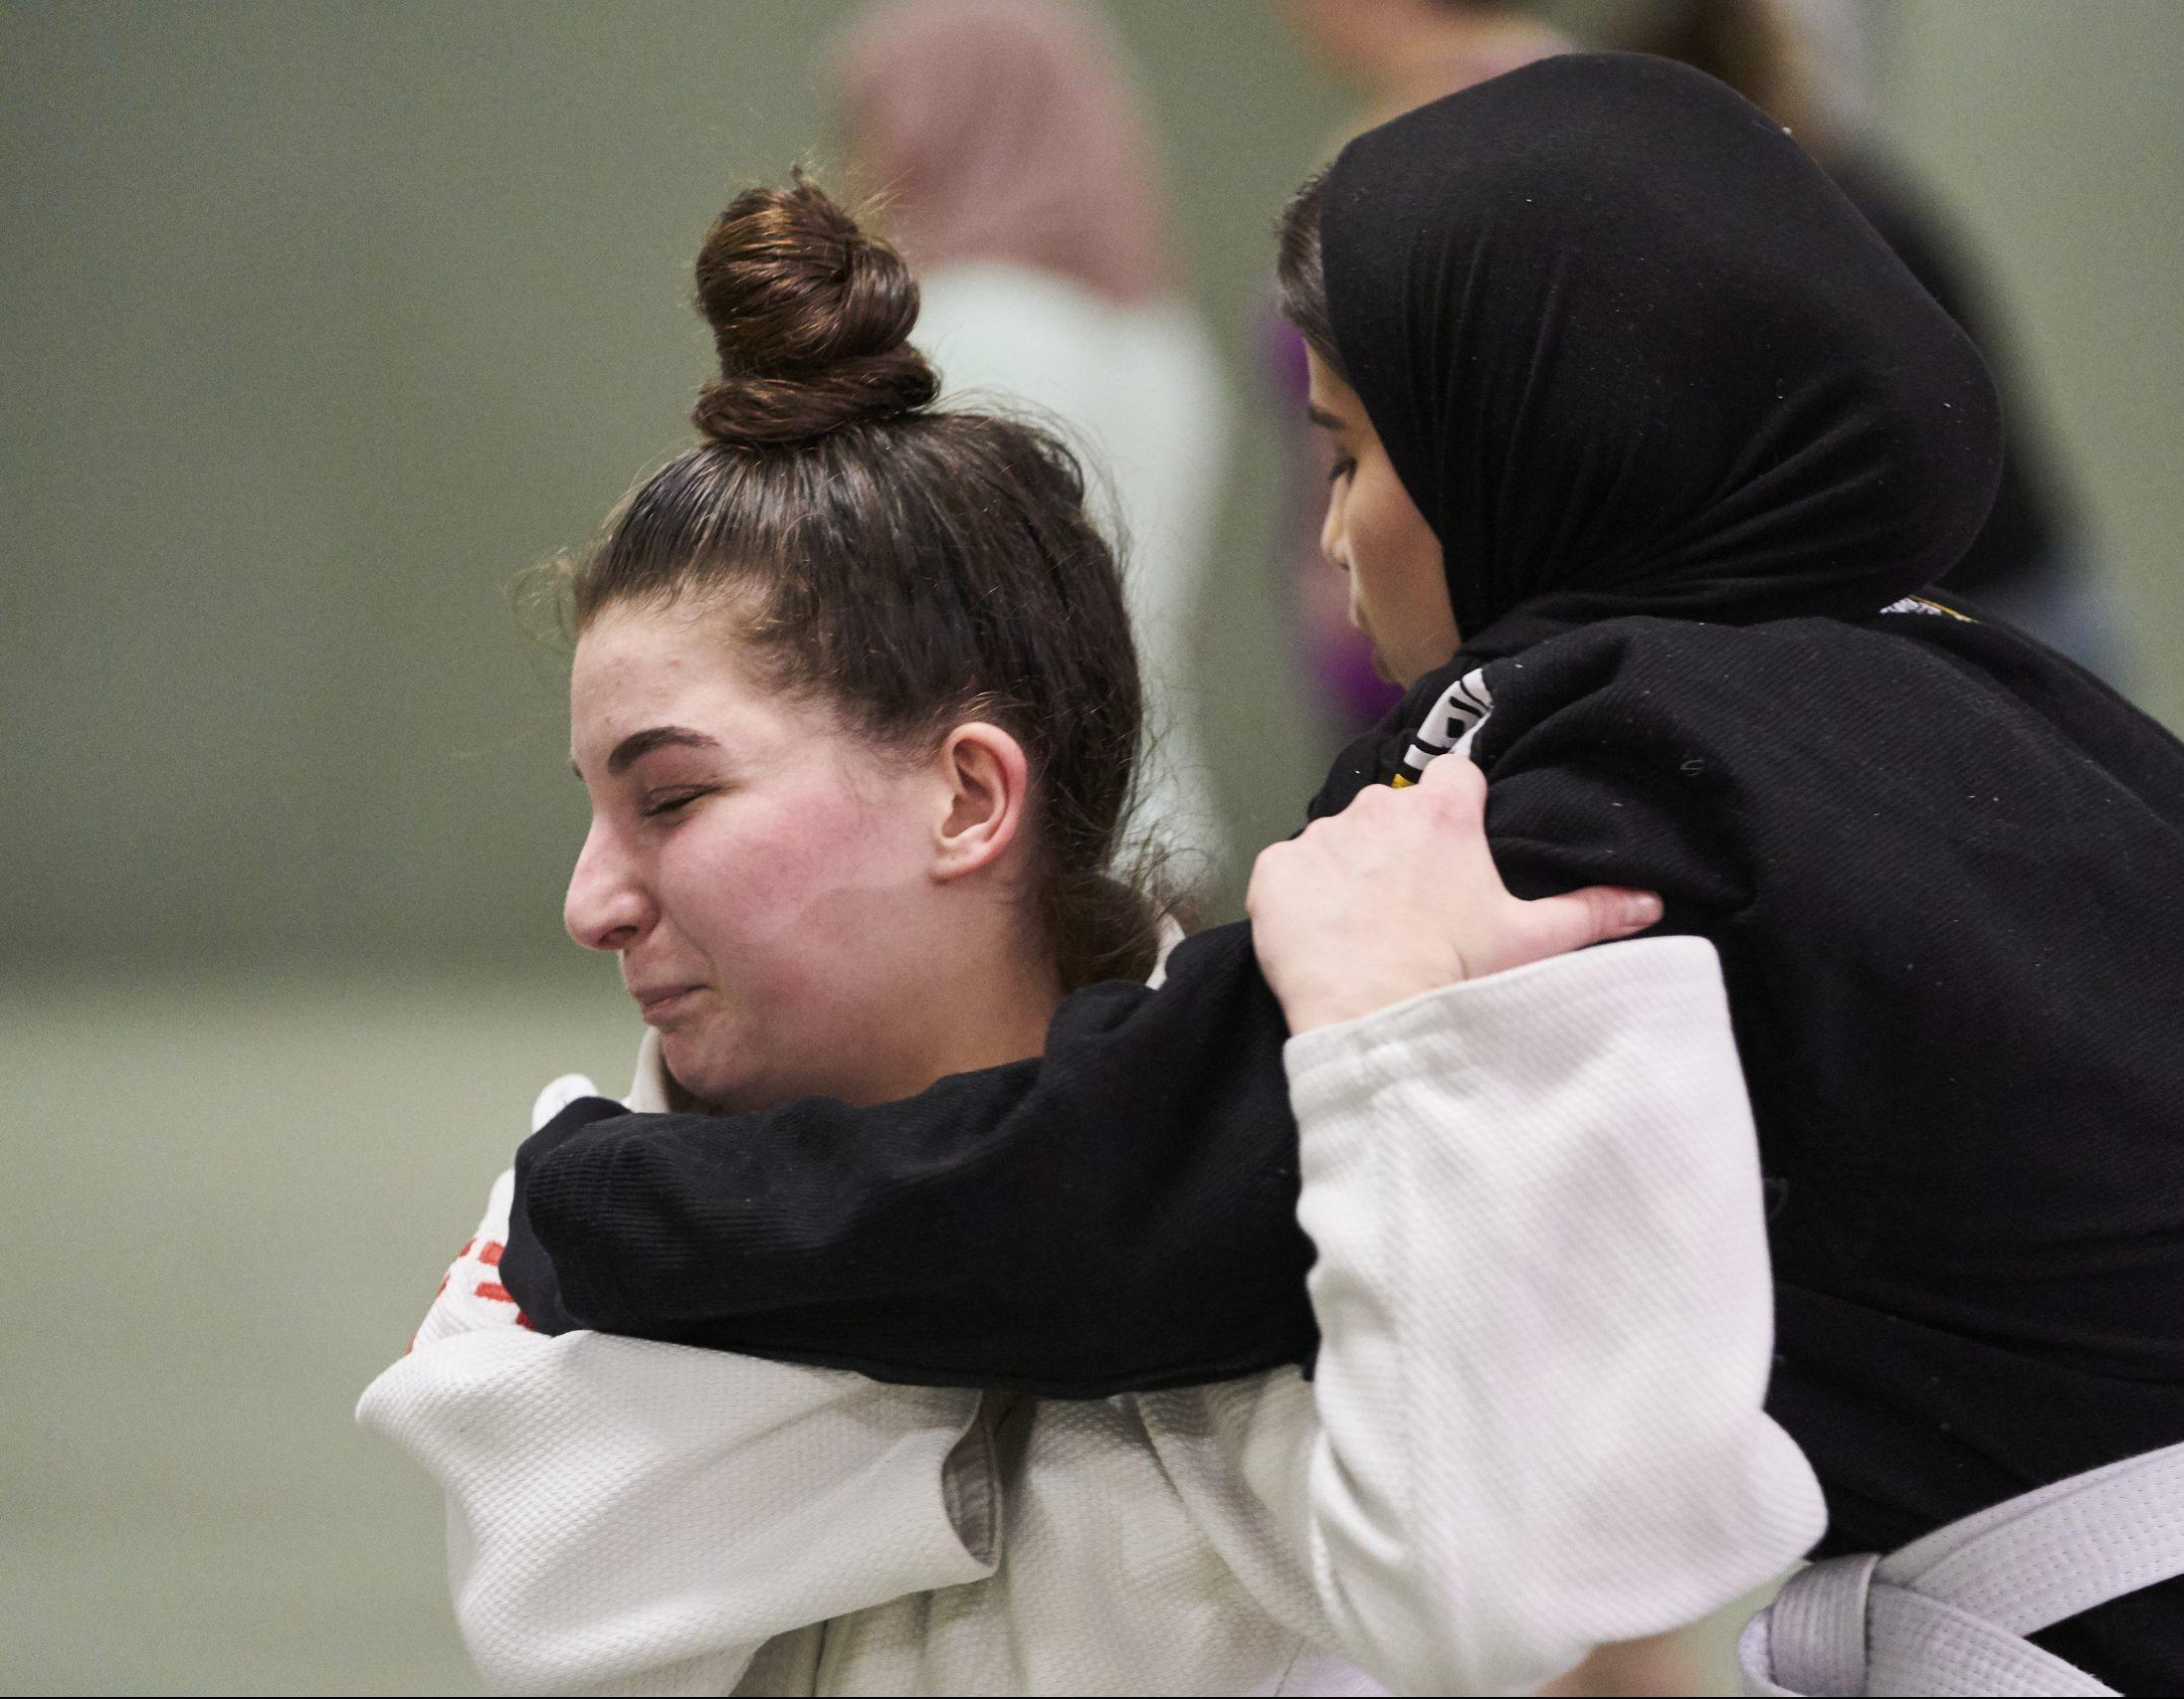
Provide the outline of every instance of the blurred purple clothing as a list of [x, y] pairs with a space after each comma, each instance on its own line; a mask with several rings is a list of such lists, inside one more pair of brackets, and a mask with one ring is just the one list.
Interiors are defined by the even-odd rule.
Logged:
[[1347, 620], [1346, 593], [1338, 593], [1335, 567], [1325, 559], [1318, 545], [1325, 485], [1325, 461], [1304, 420], [1309, 379], [1303, 339], [1270, 304], [1262, 307], [1262, 367], [1284, 440], [1284, 510], [1280, 518], [1279, 553], [1286, 562], [1287, 601], [1299, 669], [1309, 682], [1314, 704], [1344, 739], [1377, 723], [1401, 699], [1402, 690], [1378, 676], [1370, 646]]

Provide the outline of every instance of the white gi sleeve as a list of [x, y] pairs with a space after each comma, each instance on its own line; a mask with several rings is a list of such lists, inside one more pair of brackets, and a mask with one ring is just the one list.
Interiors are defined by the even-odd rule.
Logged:
[[459, 1259], [412, 1351], [365, 1390], [357, 1419], [401, 1447], [441, 1483], [447, 1497], [449, 1571], [459, 1626], [481, 1673], [496, 1687], [528, 1692], [728, 1692], [768, 1638], [896, 1598], [990, 1576], [996, 1559], [999, 1511], [990, 1443], [975, 1392], [882, 1386], [855, 1375], [580, 1331], [549, 1339], [516, 1324], [513, 1303], [480, 1297], [470, 1264], [504, 1237], [509, 1180], [504, 1176], [478, 1236]]
[[[1302, 1520], [1316, 1600], [1344, 1650], [1379, 1680], [1418, 1693], [1523, 1691], [1576, 1663], [1595, 1643], [1637, 1637], [1690, 1621], [1776, 1575], [1817, 1540], [1826, 1520], [1816, 1481], [1798, 1447], [1761, 1410], [1772, 1350], [1772, 1300], [1755, 1139], [1713, 948], [1699, 939], [1615, 943], [1442, 991], [1291, 1041], [1286, 1057], [1301, 1140], [1301, 1221], [1318, 1251], [1308, 1284], [1322, 1332]], [[1294, 1472], [1264, 1443], [1262, 1491]]]

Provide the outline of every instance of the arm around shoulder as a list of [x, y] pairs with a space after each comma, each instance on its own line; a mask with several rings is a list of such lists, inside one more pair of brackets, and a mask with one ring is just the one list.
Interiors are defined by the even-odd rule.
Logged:
[[1294, 1139], [1283, 1071], [1284, 1015], [1258, 971], [1247, 928], [1227, 925], [1178, 945], [1162, 990], [1105, 982], [1073, 993], [1051, 1027], [1044, 1056], [941, 1080], [914, 1100], [866, 1107], [813, 1098], [738, 1117], [625, 1115], [584, 1122], [582, 1105], [532, 1138], [520, 1159], [507, 1283], [518, 1297], [553, 1293], [578, 1326], [857, 1370], [888, 1380], [1083, 1398], [1219, 1381], [1308, 1357], [1314, 1335], [1301, 1279], [1311, 1251], [1294, 1222]]
[[1633, 1638], [1691, 1620], [1770, 1578], [1807, 1549], [1825, 1522], [1818, 1488], [1799, 1450], [1761, 1410], [1772, 1354], [1772, 1304], [1755, 1142], [1713, 950], [1701, 940], [1671, 938], [1610, 945], [1452, 987], [1292, 1040], [1287, 1057], [1301, 1135], [1302, 1223], [1320, 1252], [1309, 1282], [1324, 1341], [1314, 1390], [1321, 1429], [1308, 1477], [1313, 1570], [1322, 1605], [1351, 1654], [1380, 1678], [1409, 1691], [1512, 1691], [1551, 1677], [1601, 1641]]

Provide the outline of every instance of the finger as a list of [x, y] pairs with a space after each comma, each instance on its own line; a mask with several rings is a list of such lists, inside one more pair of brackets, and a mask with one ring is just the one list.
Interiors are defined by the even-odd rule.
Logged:
[[1315, 828], [1332, 828], [1334, 822], [1356, 819], [1389, 808], [1400, 794], [1397, 790], [1385, 785], [1369, 785], [1364, 787], [1333, 815], [1320, 817], [1305, 828], [1307, 835]]
[[1437, 758], [1427, 766], [1417, 789], [1392, 795], [1418, 799], [1412, 806], [1424, 805], [1436, 831], [1460, 840], [1474, 837], [1484, 844], [1488, 789], [1487, 776], [1469, 759], [1451, 754]]
[[1419, 782], [1419, 789], [1430, 788], [1456, 797], [1476, 799], [1482, 808], [1488, 787], [1485, 773], [1477, 764], [1465, 756], [1450, 754], [1435, 758], [1428, 763]]
[[1518, 966], [1596, 944], [1634, 935], [1658, 923], [1664, 915], [1662, 899], [1655, 893], [1608, 886], [1596, 886], [1523, 904], [1525, 922], [1508, 958], [1497, 965], [1502, 968]]

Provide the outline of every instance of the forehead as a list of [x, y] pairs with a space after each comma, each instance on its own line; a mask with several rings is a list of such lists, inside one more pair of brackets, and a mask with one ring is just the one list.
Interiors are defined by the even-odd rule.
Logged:
[[729, 622], [720, 615], [674, 605], [664, 608], [610, 607], [593, 620], [578, 641], [571, 675], [571, 755], [579, 762], [601, 758], [620, 738], [655, 725], [672, 723], [742, 741], [782, 724], [793, 708], [762, 684]]
[[1365, 421], [1362, 403], [1350, 385], [1329, 366], [1316, 351], [1307, 346], [1308, 402], [1316, 422], [1339, 428], [1354, 428]]

